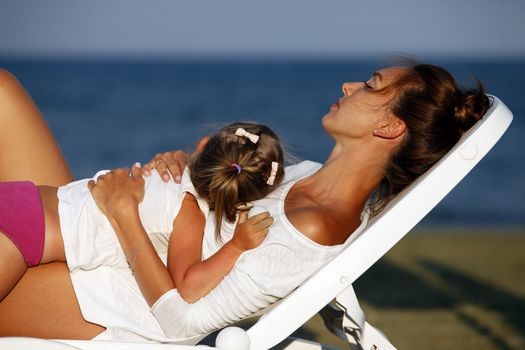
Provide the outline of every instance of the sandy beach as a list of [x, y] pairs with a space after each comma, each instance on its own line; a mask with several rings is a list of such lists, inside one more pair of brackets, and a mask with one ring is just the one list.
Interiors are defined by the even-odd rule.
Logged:
[[[398, 349], [409, 350], [450, 350], [454, 349], [499, 350], [523, 350], [525, 346], [525, 228], [502, 229], [494, 228], [462, 228], [458, 229], [417, 229], [410, 233], [356, 282], [354, 286], [369, 323], [382, 330]], [[316, 315], [292, 335], [305, 339], [315, 340], [335, 349], [348, 349], [348, 345], [326, 330], [320, 316]], [[248, 326], [248, 321], [240, 326]]]
[[[487, 350], [498, 349], [525, 349], [525, 229], [471, 229], [431, 230], [417, 230], [409, 234], [355, 283], [356, 292], [369, 322], [383, 331], [399, 350], [424, 349], [428, 350], [467, 349]], [[314, 339], [341, 349], [349, 348], [325, 329], [319, 316], [315, 317], [294, 334], [300, 337]]]

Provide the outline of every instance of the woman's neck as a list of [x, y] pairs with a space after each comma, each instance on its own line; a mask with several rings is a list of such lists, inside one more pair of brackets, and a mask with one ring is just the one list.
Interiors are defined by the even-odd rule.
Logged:
[[314, 174], [298, 184], [301, 192], [305, 194], [317, 204], [335, 211], [345, 213], [358, 211], [360, 212], [364, 206], [370, 194], [378, 185], [382, 178], [382, 156], [378, 151], [368, 152], [364, 150], [367, 148], [353, 147], [345, 147], [341, 145], [336, 145], [324, 165]]

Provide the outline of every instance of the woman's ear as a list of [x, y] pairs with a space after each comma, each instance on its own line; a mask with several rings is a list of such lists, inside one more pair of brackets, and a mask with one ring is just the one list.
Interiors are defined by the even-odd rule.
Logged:
[[390, 116], [387, 120], [382, 122], [378, 127], [373, 130], [373, 135], [381, 138], [388, 139], [395, 139], [403, 135], [406, 130], [406, 126], [405, 122], [401, 119], [394, 116]]

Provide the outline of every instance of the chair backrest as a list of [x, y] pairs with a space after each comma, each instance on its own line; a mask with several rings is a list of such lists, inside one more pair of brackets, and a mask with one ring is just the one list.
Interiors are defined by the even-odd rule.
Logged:
[[350, 237], [344, 249], [332, 260], [320, 269], [309, 279], [264, 315], [248, 331], [253, 350], [270, 348], [286, 338], [352, 283], [386, 253], [452, 190], [500, 139], [512, 121], [512, 113], [498, 98], [491, 96], [493, 102], [491, 107], [479, 122], [475, 124], [445, 156], [422, 176], [393, 199], [381, 213], [368, 223], [367, 227], [358, 235]]

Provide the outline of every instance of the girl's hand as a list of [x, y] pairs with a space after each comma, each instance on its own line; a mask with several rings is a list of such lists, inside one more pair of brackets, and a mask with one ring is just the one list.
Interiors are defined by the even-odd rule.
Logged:
[[131, 169], [124, 168], [116, 169], [97, 178], [96, 182], [92, 180], [88, 182], [88, 186], [98, 206], [104, 215], [110, 219], [116, 219], [121, 215], [127, 215], [132, 210], [138, 209], [138, 205], [142, 200], [144, 196], [144, 181], [141, 175], [141, 171], [140, 164], [136, 163]]
[[144, 176], [151, 176], [151, 170], [156, 169], [164, 182], [170, 181], [170, 173], [176, 184], [181, 182], [182, 175], [189, 161], [190, 157], [200, 152], [205, 146], [209, 138], [205, 136], [199, 143], [195, 151], [191, 154], [180, 150], [169, 152], [159, 153], [150, 161], [143, 166], [142, 171]]
[[267, 235], [269, 228], [275, 220], [270, 216], [269, 212], [264, 212], [256, 215], [248, 219], [248, 211], [241, 211], [239, 215], [238, 222], [233, 236], [230, 242], [237, 248], [243, 252], [255, 248], [261, 244]]

